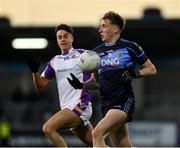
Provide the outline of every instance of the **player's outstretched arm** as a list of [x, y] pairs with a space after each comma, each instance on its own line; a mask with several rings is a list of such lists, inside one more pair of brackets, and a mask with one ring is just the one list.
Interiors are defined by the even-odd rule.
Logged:
[[46, 89], [49, 84], [50, 80], [46, 79], [45, 77], [41, 77], [39, 73], [34, 73], [32, 74], [33, 76], [33, 81], [37, 89], [38, 87], [38, 90], [42, 90], [41, 91], [45, 89]]
[[32, 57], [28, 59], [27, 64], [32, 73], [33, 79], [33, 81], [37, 89], [38, 88], [40, 90], [44, 90], [48, 85], [49, 84], [49, 80], [43, 77], [41, 77], [38, 71], [40, 66], [40, 57]]
[[75, 89], [83, 89], [84, 85], [83, 87], [83, 83], [80, 82], [76, 76], [72, 73], [70, 73], [70, 74], [72, 78], [73, 79], [67, 78], [67, 79], [71, 86]]
[[72, 78], [73, 79], [67, 78], [67, 79], [71, 86], [76, 89], [84, 89], [82, 88], [89, 89], [90, 90], [99, 88], [99, 86], [95, 81], [94, 77], [92, 75], [91, 79], [90, 79], [87, 81], [83, 83], [82, 84], [79, 80], [74, 74], [70, 73], [70, 74]]
[[32, 57], [34, 56], [30, 57], [29, 56], [27, 63], [28, 66], [32, 73], [38, 73], [38, 72], [40, 65], [40, 61], [41, 57], [40, 56], [36, 57]]

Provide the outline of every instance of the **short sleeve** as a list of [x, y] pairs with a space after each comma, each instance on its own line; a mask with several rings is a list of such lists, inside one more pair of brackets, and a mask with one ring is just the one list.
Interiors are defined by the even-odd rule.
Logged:
[[77, 51], [81, 54], [86, 50], [82, 49], [76, 49], [76, 51]]
[[148, 59], [148, 58], [141, 46], [140, 46], [136, 43], [134, 43], [129, 47], [127, 49], [134, 62], [136, 62], [141, 65], [145, 63]]
[[50, 62], [49, 61], [45, 69], [41, 75], [41, 76], [46, 78], [50, 80], [54, 78], [55, 74], [55, 72], [53, 68], [54, 67], [52, 67]]

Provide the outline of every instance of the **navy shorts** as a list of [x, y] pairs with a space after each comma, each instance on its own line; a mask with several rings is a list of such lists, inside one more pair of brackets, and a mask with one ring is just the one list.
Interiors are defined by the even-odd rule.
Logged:
[[107, 112], [111, 109], [118, 109], [123, 111], [127, 113], [129, 118], [128, 121], [129, 123], [132, 119], [132, 118], [135, 108], [135, 102], [134, 98], [130, 98], [126, 99], [120, 99], [115, 102], [111, 103], [110, 105], [104, 106], [102, 104], [102, 108], [101, 109], [103, 117], [105, 116]]

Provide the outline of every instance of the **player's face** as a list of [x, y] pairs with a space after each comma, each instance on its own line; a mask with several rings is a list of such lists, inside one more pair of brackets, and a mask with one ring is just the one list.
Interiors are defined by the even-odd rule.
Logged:
[[72, 48], [73, 38], [72, 34], [64, 30], [60, 30], [56, 33], [57, 41], [57, 42], [62, 52], [62, 53], [66, 53]]
[[110, 20], [106, 19], [102, 19], [100, 25], [99, 31], [102, 41], [105, 42], [109, 43], [114, 42], [116, 33], [117, 33], [117, 27], [115, 25], [111, 24]]

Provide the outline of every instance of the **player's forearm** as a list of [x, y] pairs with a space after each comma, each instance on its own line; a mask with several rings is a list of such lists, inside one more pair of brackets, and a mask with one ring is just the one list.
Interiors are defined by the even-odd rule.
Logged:
[[33, 73], [33, 81], [35, 85], [38, 90], [43, 90], [47, 87], [48, 83], [43, 77], [41, 77], [39, 73]]
[[155, 66], [153, 64], [149, 64], [149, 65], [141, 69], [140, 72], [142, 77], [151, 76], [156, 74], [157, 72]]

